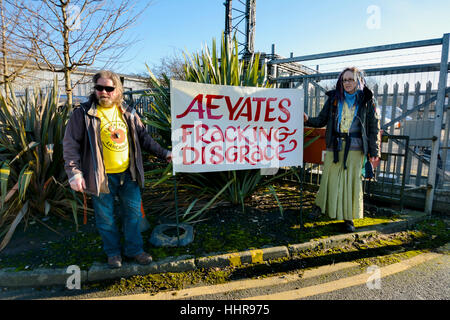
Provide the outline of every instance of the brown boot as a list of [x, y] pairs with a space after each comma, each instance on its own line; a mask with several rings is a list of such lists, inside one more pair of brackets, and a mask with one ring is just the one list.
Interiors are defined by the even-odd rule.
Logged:
[[152, 258], [148, 253], [144, 252], [142, 252], [142, 253], [138, 255], [133, 257], [137, 263], [141, 264], [142, 265], [147, 265], [151, 263], [152, 262]]
[[118, 256], [108, 257], [108, 263], [109, 267], [114, 269], [121, 268], [122, 266], [122, 259], [120, 255], [116, 255]]

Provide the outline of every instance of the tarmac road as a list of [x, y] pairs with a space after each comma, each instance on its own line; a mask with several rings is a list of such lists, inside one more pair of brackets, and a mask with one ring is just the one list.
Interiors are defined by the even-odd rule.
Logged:
[[366, 284], [350, 287], [343, 289], [330, 292], [325, 294], [321, 294], [308, 297], [305, 299], [332, 300], [352, 299], [359, 300], [450, 300], [450, 255], [441, 255], [436, 258], [417, 265], [406, 270], [386, 277], [381, 278], [379, 289], [374, 288], [369, 290]]
[[78, 300], [82, 299], [121, 300], [197, 300], [197, 305], [200, 300], [256, 300], [260, 301], [279, 300], [422, 300], [450, 300], [450, 255], [439, 253], [423, 253], [412, 258], [393, 264], [374, 269], [362, 268], [356, 262], [344, 262], [307, 270], [299, 270], [284, 275], [258, 279], [247, 279], [218, 285], [190, 288], [177, 291], [162, 292], [155, 295], [143, 294], [110, 297], [100, 294], [77, 294], [76, 290], [70, 292], [66, 289], [37, 290], [29, 289], [5, 290], [0, 292], [0, 299], [5, 300], [37, 299], [48, 300]]
[[127, 300], [176, 300], [183, 299], [206, 300], [290, 300], [305, 299], [328, 300], [450, 300], [450, 258], [449, 254], [425, 253], [412, 258], [390, 265], [382, 267], [371, 266], [362, 270], [357, 263], [348, 262], [324, 266], [301, 273], [291, 273], [283, 276], [237, 281], [220, 285], [193, 288], [177, 291], [165, 292], [154, 295], [143, 294], [104, 298], [108, 300], [114, 299]]

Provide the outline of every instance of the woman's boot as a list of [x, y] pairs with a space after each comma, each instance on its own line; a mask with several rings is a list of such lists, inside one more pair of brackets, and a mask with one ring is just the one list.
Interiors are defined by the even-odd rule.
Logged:
[[344, 220], [344, 230], [349, 233], [355, 232], [355, 228], [352, 220]]

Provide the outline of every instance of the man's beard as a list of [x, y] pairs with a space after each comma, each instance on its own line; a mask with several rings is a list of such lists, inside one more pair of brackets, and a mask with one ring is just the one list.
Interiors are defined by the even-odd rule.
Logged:
[[98, 104], [102, 107], [112, 107], [114, 105], [119, 103], [119, 99], [117, 99], [115, 100], [108, 97], [99, 97], [101, 98], [97, 98], [98, 102]]

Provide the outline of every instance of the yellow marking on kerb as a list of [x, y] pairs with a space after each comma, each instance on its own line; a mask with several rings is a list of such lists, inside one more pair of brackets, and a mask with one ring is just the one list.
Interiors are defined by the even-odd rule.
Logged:
[[237, 266], [241, 265], [241, 259], [239, 254], [237, 253], [232, 253], [231, 255], [230, 253], [229, 259], [231, 266]]
[[263, 261], [263, 250], [258, 249], [256, 250], [250, 250], [251, 255], [252, 259], [252, 263], [262, 263]]

